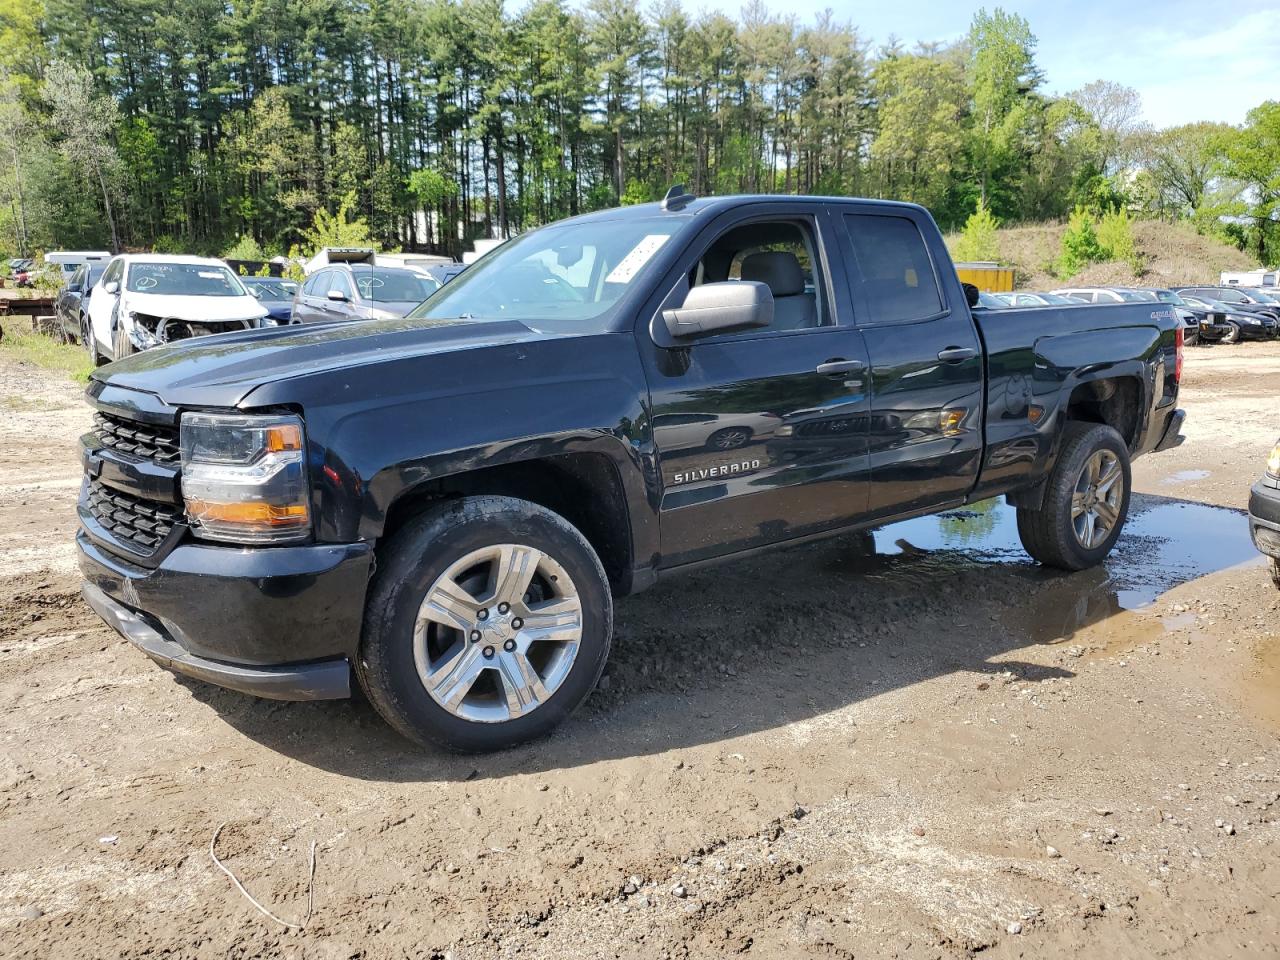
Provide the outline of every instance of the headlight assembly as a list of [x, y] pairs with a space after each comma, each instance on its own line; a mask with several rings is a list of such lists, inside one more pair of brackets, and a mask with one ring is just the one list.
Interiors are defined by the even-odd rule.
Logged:
[[1267, 461], [1266, 470], [1267, 474], [1274, 479], [1280, 480], [1280, 443], [1277, 443], [1273, 448]]
[[242, 415], [187, 413], [182, 416], [180, 433], [183, 493], [187, 517], [195, 534], [205, 539], [246, 543], [271, 543], [303, 539], [311, 533], [303, 424], [297, 415]]

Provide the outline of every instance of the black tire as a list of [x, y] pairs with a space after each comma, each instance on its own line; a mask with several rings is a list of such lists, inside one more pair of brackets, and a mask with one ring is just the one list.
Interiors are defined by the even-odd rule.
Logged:
[[1269, 569], [1271, 578], [1275, 586], [1280, 590], [1280, 559], [1273, 558], [1269, 558]]
[[129, 338], [122, 324], [117, 324], [113, 339], [113, 361], [117, 361], [133, 354], [137, 352], [132, 342]]
[[[360, 653], [355, 671], [360, 684], [374, 708], [393, 728], [417, 743], [462, 752], [496, 751], [544, 736], [563, 721], [581, 704], [601, 677], [609, 651], [613, 626], [612, 598], [605, 572], [595, 551], [578, 530], [560, 516], [534, 503], [507, 497], [483, 496], [445, 501], [406, 522], [379, 551], [379, 570], [367, 600]], [[435, 700], [420, 677], [414, 653], [414, 625], [427, 592], [452, 565], [476, 550], [507, 542], [531, 546], [552, 558], [571, 579], [581, 605], [581, 637], [569, 671], [544, 702], [522, 715], [497, 722], [480, 722], [455, 715]]]
[[81, 322], [82, 340], [87, 352], [91, 365], [95, 368], [103, 366], [110, 361], [99, 352], [96, 339], [93, 333], [91, 323], [86, 316], [81, 315]]
[[[1123, 528], [1130, 502], [1131, 477], [1129, 452], [1119, 432], [1106, 425], [1073, 421], [1066, 426], [1057, 463], [1047, 479], [1043, 504], [1040, 509], [1017, 508], [1017, 523], [1020, 539], [1027, 552], [1041, 564], [1067, 570], [1080, 570], [1099, 565], [1111, 551]], [[1103, 540], [1091, 548], [1085, 548], [1077, 534], [1072, 514], [1072, 505], [1077, 485], [1090, 459], [1104, 449], [1115, 456], [1121, 471], [1119, 481], [1124, 485], [1119, 498], [1118, 517]]]
[[1241, 329], [1239, 325], [1233, 322], [1228, 322], [1229, 331], [1222, 337], [1220, 342], [1225, 343], [1236, 343], [1240, 341], [1241, 335]]

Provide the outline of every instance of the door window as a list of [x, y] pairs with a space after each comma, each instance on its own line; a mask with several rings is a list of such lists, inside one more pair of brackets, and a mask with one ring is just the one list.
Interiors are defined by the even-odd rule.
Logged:
[[328, 289], [321, 284], [327, 283], [330, 273], [328, 270], [322, 270], [312, 275], [304, 282], [303, 289], [304, 296], [324, 296]]
[[103, 284], [114, 282], [119, 282], [123, 271], [124, 264], [122, 260], [117, 259], [112, 261], [106, 270], [102, 278]]
[[871, 323], [913, 322], [934, 316], [943, 311], [943, 302], [931, 260], [923, 238], [914, 222], [906, 217], [846, 214], [845, 222], [862, 278]]
[[818, 269], [818, 254], [811, 227], [806, 221], [756, 221], [733, 227], [721, 234], [703, 254], [691, 273], [691, 286], [728, 281], [753, 281], [768, 284], [774, 302], [774, 320], [768, 329], [782, 331], [820, 327], [830, 322], [827, 294]]
[[322, 295], [327, 295], [329, 290], [337, 290], [344, 294], [348, 300], [354, 299], [354, 291], [348, 275], [343, 270], [334, 270], [330, 272], [330, 277], [328, 286], [322, 291]]

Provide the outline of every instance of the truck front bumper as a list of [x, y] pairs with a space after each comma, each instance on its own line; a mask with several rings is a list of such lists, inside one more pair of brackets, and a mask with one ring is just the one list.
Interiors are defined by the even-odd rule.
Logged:
[[1249, 524], [1251, 536], [1258, 550], [1265, 555], [1280, 559], [1280, 485], [1274, 481], [1260, 480], [1251, 487], [1249, 506]]
[[228, 688], [265, 697], [290, 700], [347, 698], [350, 694], [350, 661], [357, 649], [372, 555], [368, 543], [249, 549], [189, 544], [177, 546], [153, 570], [135, 565], [104, 549], [81, 529], [76, 538], [86, 601], [110, 626], [167, 669]]

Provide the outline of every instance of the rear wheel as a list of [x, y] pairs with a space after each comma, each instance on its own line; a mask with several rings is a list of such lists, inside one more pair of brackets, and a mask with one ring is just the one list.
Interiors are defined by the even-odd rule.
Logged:
[[511, 746], [546, 734], [568, 716], [589, 694], [604, 668], [612, 633], [612, 601], [606, 576], [596, 554], [580, 532], [556, 513], [529, 502], [503, 497], [476, 497], [445, 502], [407, 522], [380, 554], [381, 571], [368, 601], [357, 675], [373, 706], [392, 726], [414, 741], [462, 751], [487, 751]]
[[1127, 516], [1131, 476], [1128, 450], [1121, 436], [1111, 427], [1099, 424], [1072, 422], [1066, 428], [1058, 461], [1046, 482], [1044, 502], [1040, 509], [1019, 508], [1017, 512], [1018, 531], [1024, 547], [1033, 558], [1045, 565], [1070, 570], [1084, 569], [1101, 563], [1115, 545]]

